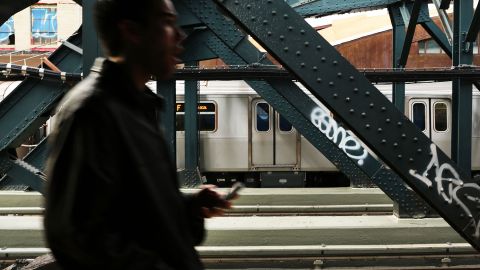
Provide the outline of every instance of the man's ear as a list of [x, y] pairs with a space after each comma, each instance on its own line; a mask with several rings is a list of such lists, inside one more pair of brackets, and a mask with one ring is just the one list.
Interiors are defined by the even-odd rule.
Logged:
[[118, 28], [123, 41], [127, 44], [132, 44], [137, 45], [142, 43], [141, 36], [141, 29], [138, 23], [134, 22], [130, 20], [123, 20], [118, 23]]

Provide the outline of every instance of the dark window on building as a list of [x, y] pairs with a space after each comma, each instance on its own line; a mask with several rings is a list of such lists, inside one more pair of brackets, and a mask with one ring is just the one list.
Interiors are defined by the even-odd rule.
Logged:
[[419, 54], [424, 54], [426, 53], [425, 48], [425, 41], [418, 41], [418, 44]]
[[438, 54], [442, 52], [441, 48], [440, 47], [437, 42], [432, 39], [426, 41], [426, 53], [429, 54]]
[[428, 39], [426, 40], [418, 41], [419, 54], [438, 54], [443, 53], [443, 51], [436, 41], [432, 39]]
[[289, 121], [284, 118], [284, 117], [279, 114], [279, 130], [284, 132], [288, 132], [292, 131], [293, 128]]
[[[197, 105], [198, 113], [198, 129], [201, 131], [216, 131], [216, 122], [217, 124], [216, 117], [216, 104], [212, 102], [202, 102]], [[176, 105], [176, 131], [185, 131], [185, 118], [184, 103], [179, 101]]]
[[447, 104], [443, 102], [436, 102], [434, 106], [434, 127], [435, 131], [437, 131], [441, 132], [446, 131], [448, 126], [447, 119], [448, 112], [447, 111]]
[[257, 131], [262, 132], [266, 132], [270, 130], [270, 123], [269, 106], [267, 103], [261, 102], [256, 104], [256, 127]]
[[58, 37], [57, 32], [57, 9], [54, 7], [35, 7], [31, 9], [32, 19], [32, 45], [38, 45], [51, 44], [56, 42]]
[[478, 39], [477, 37], [477, 41], [474, 42], [473, 45], [473, 54], [479, 54], [479, 49], [478, 42], [477, 44], [478, 40]]
[[425, 109], [426, 107], [424, 103], [414, 103], [412, 107], [413, 114], [412, 116], [412, 120], [415, 125], [422, 131], [426, 130], [425, 129], [426, 115], [426, 111]]
[[15, 44], [14, 25], [13, 17], [10, 17], [5, 23], [0, 26], [0, 45], [13, 45]]

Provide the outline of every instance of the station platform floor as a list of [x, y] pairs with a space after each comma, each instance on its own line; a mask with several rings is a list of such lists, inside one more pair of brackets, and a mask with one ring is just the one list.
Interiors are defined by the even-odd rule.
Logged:
[[[206, 221], [207, 237], [203, 245], [197, 248], [204, 257], [254, 256], [276, 256], [287, 253], [302, 256], [319, 254], [326, 255], [376, 253], [402, 253], [409, 254], [456, 253], [475, 252], [473, 248], [441, 218], [407, 219], [394, 216], [390, 199], [378, 189], [330, 188], [316, 189], [246, 189], [241, 192], [241, 196], [235, 203], [235, 207], [231, 212], [237, 211], [244, 214], [213, 218]], [[42, 212], [43, 198], [39, 193], [0, 192], [0, 216], [0, 257], [16, 254], [26, 253], [44, 252], [46, 247], [43, 235], [43, 223]], [[380, 207], [389, 214], [349, 214], [353, 206], [366, 209]], [[9, 213], [7, 208], [30, 209], [38, 212], [29, 214], [14, 214], [14, 210]], [[318, 215], [318, 211], [333, 211], [347, 211], [341, 215]], [[315, 214], [304, 213], [296, 215], [296, 210], [308, 208]], [[270, 210], [274, 215], [261, 215]], [[182, 190], [187, 193], [195, 190]]]

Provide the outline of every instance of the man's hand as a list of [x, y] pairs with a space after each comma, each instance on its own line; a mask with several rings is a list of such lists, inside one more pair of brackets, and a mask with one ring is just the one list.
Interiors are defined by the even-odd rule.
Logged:
[[225, 195], [215, 190], [216, 186], [212, 185], [203, 185], [201, 190], [196, 194], [198, 206], [200, 207], [200, 211], [201, 215], [205, 218], [209, 218], [217, 216], [222, 216], [224, 213], [224, 209], [230, 209], [232, 205], [231, 202], [224, 199]]

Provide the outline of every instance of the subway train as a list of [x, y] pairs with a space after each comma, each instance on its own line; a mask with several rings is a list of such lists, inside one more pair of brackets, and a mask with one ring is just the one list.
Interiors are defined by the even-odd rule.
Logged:
[[[200, 81], [198, 110], [199, 124], [199, 171], [206, 180], [220, 186], [229, 186], [236, 181], [244, 181], [248, 186], [257, 187], [350, 186], [350, 181], [342, 174], [284, 118], [277, 112], [243, 81]], [[447, 154], [451, 153], [450, 146], [452, 123], [451, 82], [437, 82], [435, 83], [418, 83], [406, 85], [405, 109], [406, 116], [410, 119]], [[177, 137], [177, 167], [180, 171], [185, 167], [184, 94], [184, 81], [177, 81], [176, 121]], [[480, 92], [474, 87], [472, 105], [472, 169], [474, 175], [480, 175]], [[0, 92], [0, 101], [16, 87], [19, 82], [5, 82]], [[391, 100], [391, 84], [381, 84], [375, 86]], [[23, 146], [17, 149], [19, 156], [25, 155], [35, 144], [27, 141]], [[335, 121], [335, 117], [317, 100], [318, 107], [330, 117], [329, 121]], [[48, 123], [41, 128], [46, 129], [42, 134], [48, 134], [52, 125]], [[154, 92], [156, 84], [152, 82], [147, 84]]]
[[[284, 118], [277, 112], [243, 81], [201, 81], [200, 85], [198, 109], [199, 115], [199, 170], [206, 180], [220, 186], [227, 186], [236, 181], [244, 181], [248, 186], [257, 187], [350, 186], [349, 180], [342, 174]], [[450, 145], [452, 126], [451, 82], [412, 83], [406, 85], [405, 114], [414, 123], [446, 153], [450, 155]], [[177, 166], [180, 170], [185, 167], [184, 96], [184, 82], [178, 81], [177, 87], [176, 122], [177, 134]], [[472, 154], [472, 169], [474, 174], [480, 173], [480, 94], [475, 87], [473, 91]], [[391, 84], [381, 84], [375, 86], [391, 100]], [[320, 108], [331, 116], [333, 122], [334, 116], [322, 104], [316, 101]]]

